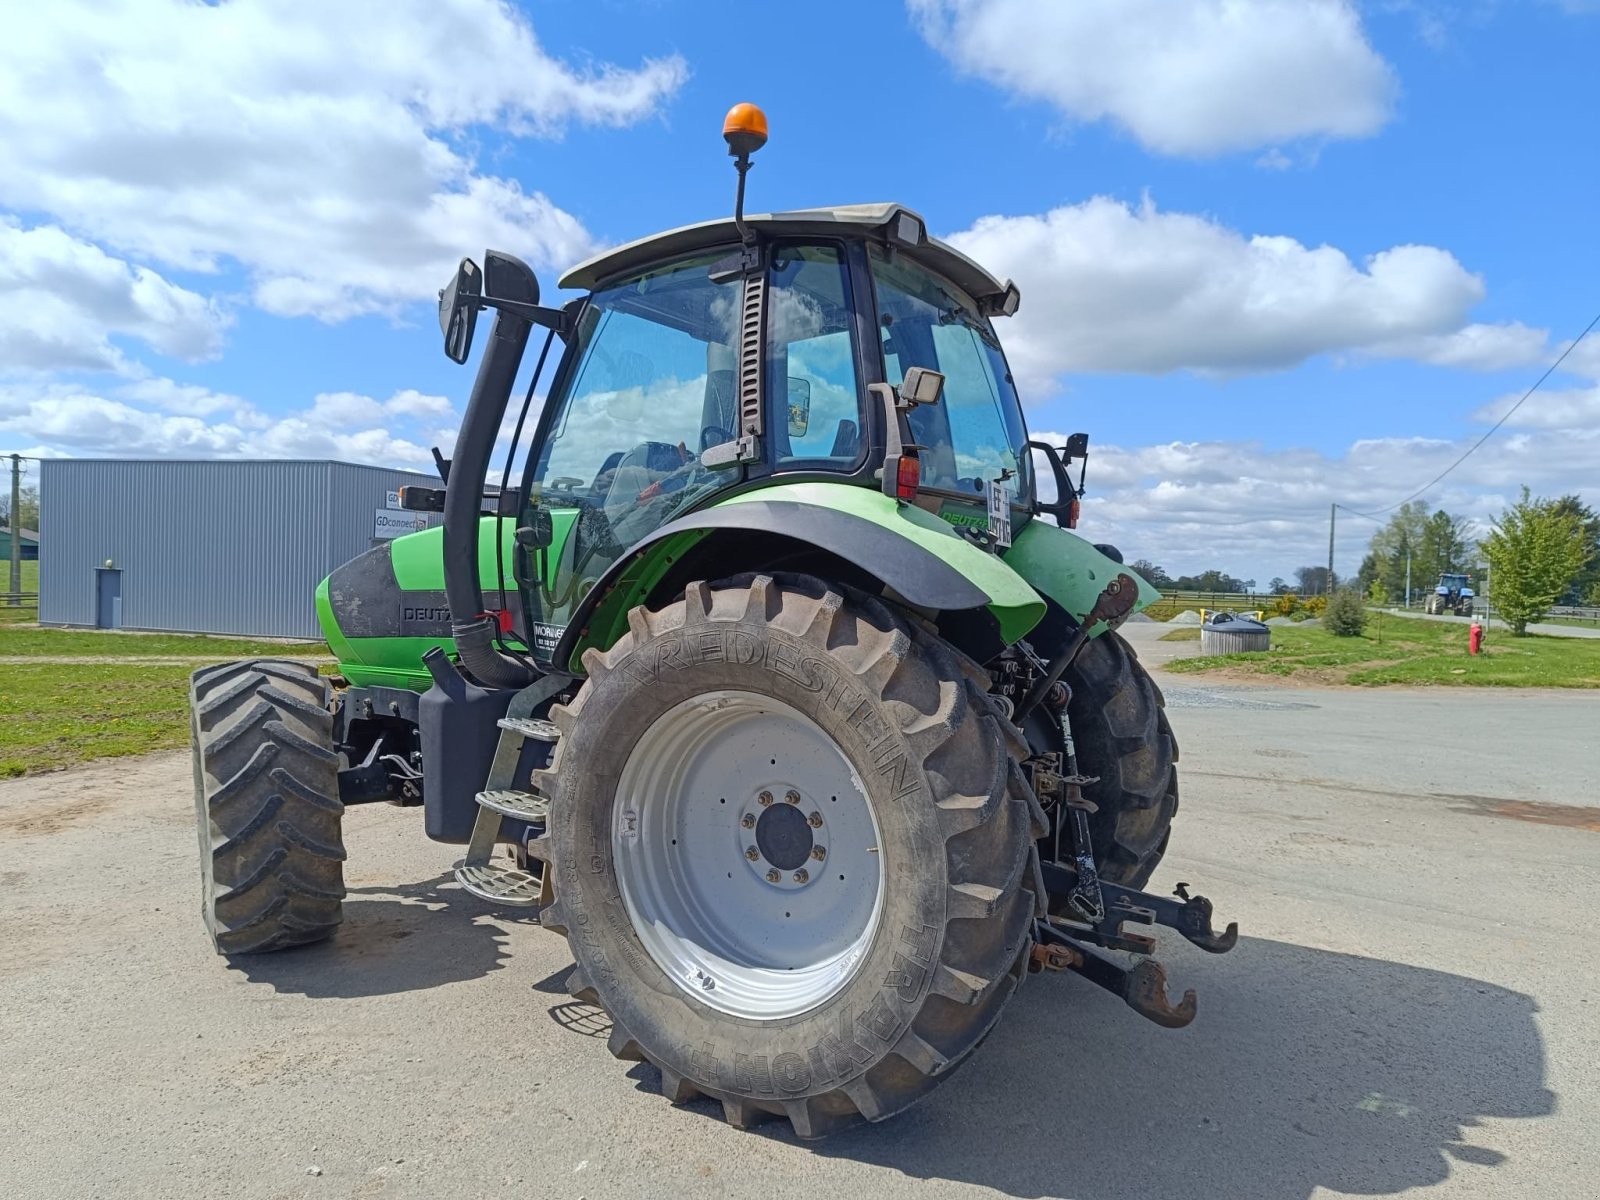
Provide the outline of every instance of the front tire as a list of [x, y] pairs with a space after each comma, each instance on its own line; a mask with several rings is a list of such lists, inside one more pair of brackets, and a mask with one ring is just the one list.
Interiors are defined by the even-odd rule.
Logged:
[[272, 951], [328, 938], [340, 923], [343, 882], [342, 805], [338, 797], [339, 758], [333, 748], [330, 685], [311, 664], [290, 660], [253, 660], [200, 669], [191, 676], [192, 744], [202, 884], [202, 915], [218, 953], [231, 955]]
[[[613, 1054], [659, 1067], [663, 1094], [677, 1104], [703, 1095], [719, 1101], [729, 1122], [742, 1127], [775, 1114], [807, 1138], [896, 1114], [936, 1087], [985, 1037], [1024, 975], [1044, 894], [1033, 842], [1046, 828], [1042, 811], [1018, 766], [1021, 738], [988, 699], [985, 673], [936, 637], [868, 597], [845, 597], [815, 580], [757, 577], [716, 585], [690, 584], [683, 599], [656, 612], [634, 609], [629, 632], [606, 653], [587, 652], [588, 680], [572, 705], [551, 713], [563, 734], [550, 770], [537, 777], [552, 798], [550, 847], [555, 898], [540, 920], [567, 935], [576, 963], [570, 991], [609, 1010]], [[793, 792], [809, 822], [778, 821]], [[828, 839], [825, 857], [800, 859]]]

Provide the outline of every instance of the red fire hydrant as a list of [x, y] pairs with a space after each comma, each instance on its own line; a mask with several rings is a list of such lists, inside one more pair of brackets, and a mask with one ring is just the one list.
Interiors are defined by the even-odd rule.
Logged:
[[1469, 654], [1477, 657], [1481, 652], [1484, 631], [1482, 625], [1475, 619], [1469, 628]]

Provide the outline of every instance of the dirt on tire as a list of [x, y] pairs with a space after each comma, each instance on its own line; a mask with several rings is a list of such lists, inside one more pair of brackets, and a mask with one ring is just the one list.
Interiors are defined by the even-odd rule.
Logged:
[[[1018, 764], [1027, 748], [988, 696], [987, 673], [932, 634], [869, 596], [845, 595], [812, 578], [758, 576], [687, 587], [684, 598], [657, 611], [633, 610], [629, 630], [609, 651], [585, 654], [589, 678], [571, 706], [551, 713], [563, 732], [555, 760], [536, 780], [552, 798], [551, 845], [554, 899], [540, 920], [568, 937], [576, 965], [569, 984], [573, 996], [603, 1006], [613, 1019], [610, 1050], [625, 1060], [647, 1060], [660, 1069], [662, 1093], [677, 1104], [705, 1095], [720, 1102], [727, 1121], [742, 1128], [770, 1116], [786, 1118], [804, 1139], [896, 1114], [932, 1090], [981, 1043], [1023, 977], [1044, 895], [1034, 841], [1046, 831], [1044, 815]], [[693, 697], [728, 688], [769, 696], [804, 713], [827, 733], [856, 769], [878, 824], [883, 872], [881, 921], [860, 965], [835, 994], [796, 1016], [760, 1021], [734, 1017], [701, 1003], [643, 950], [620, 895], [612, 836], [619, 772], [632, 747], [661, 714]]]
[[321, 940], [333, 934], [341, 919], [344, 851], [329, 681], [311, 664], [289, 660], [251, 660], [201, 669], [190, 678], [194, 777], [202, 882], [202, 915], [218, 952], [224, 954], [260, 953]]

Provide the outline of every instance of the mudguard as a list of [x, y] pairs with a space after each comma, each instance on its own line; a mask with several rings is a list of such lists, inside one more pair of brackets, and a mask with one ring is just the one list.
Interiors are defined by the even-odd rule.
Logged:
[[[1160, 592], [1142, 578], [1076, 535], [1055, 525], [1034, 519], [1023, 528], [1003, 556], [1005, 564], [1037, 591], [1055, 601], [1077, 622], [1082, 622], [1109, 581], [1119, 574], [1127, 574], [1137, 581], [1140, 592], [1133, 611], [1145, 608], [1160, 599]], [[1105, 632], [1104, 622], [1098, 622], [1090, 631], [1091, 638]]]
[[1047, 607], [1040, 595], [999, 557], [973, 544], [936, 516], [858, 485], [823, 482], [801, 482], [775, 485], [731, 497], [661, 527], [613, 565], [578, 606], [551, 658], [578, 671], [582, 652], [590, 646], [607, 648], [625, 631], [628, 611], [647, 598], [672, 562], [699, 541], [719, 530], [763, 531], [810, 543], [842, 558], [875, 577], [914, 607], [945, 611], [987, 608], [1006, 644], [1022, 638], [1043, 616]]

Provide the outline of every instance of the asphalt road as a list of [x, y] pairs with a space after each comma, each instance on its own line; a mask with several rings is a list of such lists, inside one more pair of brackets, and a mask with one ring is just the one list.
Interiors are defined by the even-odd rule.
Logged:
[[1075, 977], [1033, 977], [972, 1061], [911, 1114], [819, 1143], [799, 1143], [778, 1123], [740, 1134], [702, 1103], [676, 1110], [654, 1093], [652, 1071], [608, 1056], [605, 1015], [565, 997], [566, 943], [511, 913], [494, 913], [447, 883], [456, 851], [424, 840], [419, 813], [374, 806], [350, 812], [347, 923], [331, 944], [229, 964], [209, 951], [197, 914], [188, 757], [173, 753], [0, 784], [0, 1197], [996, 1196], [1194, 1200], [1416, 1194], [1432, 1197], [1593, 1197], [1599, 1171], [1600, 954], [1592, 923], [1600, 877], [1600, 799], [1594, 791], [1598, 696], [1572, 693], [1280, 689], [1205, 685], [1164, 679], [1183, 753], [1183, 812], [1158, 886], [1190, 881], [1244, 930], [1235, 952], [1214, 958], [1165, 936], [1162, 953], [1176, 986], [1198, 989], [1201, 1014], [1185, 1031], [1161, 1031]]

